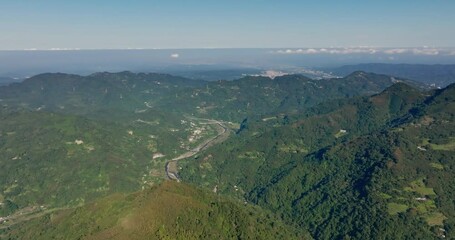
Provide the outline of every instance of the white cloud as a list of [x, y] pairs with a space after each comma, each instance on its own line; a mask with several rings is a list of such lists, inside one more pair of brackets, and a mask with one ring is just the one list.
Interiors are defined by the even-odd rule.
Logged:
[[411, 48], [413, 49], [407, 48], [389, 49], [382, 51], [386, 54], [398, 54], [411, 53], [415, 55], [437, 55], [444, 50], [433, 48], [424, 47], [422, 48]]
[[174, 53], [169, 56], [172, 58], [178, 58], [181, 56], [177, 53]]
[[422, 49], [412, 49], [414, 50], [412, 52], [416, 55], [438, 55], [440, 53], [439, 49], [432, 48], [428, 48], [426, 47]]
[[387, 49], [383, 51], [386, 54], [401, 54], [409, 52], [409, 49], [397, 48], [399, 49]]
[[333, 54], [345, 54], [362, 53], [373, 54], [377, 52], [377, 50], [372, 48], [358, 47], [360, 48], [332, 48], [328, 49], [324, 48], [315, 49], [317, 48], [299, 49], [294, 50], [292, 49], [283, 50], [279, 50], [275, 53], [288, 54], [320, 54], [324, 53]]
[[54, 51], [70, 51], [81, 50], [78, 48], [51, 48], [47, 50]]
[[309, 54], [314, 54], [319, 53], [319, 51], [315, 49], [309, 48], [311, 49], [307, 49], [306, 52]]
[[337, 54], [341, 55], [352, 54], [378, 54], [395, 55], [402, 54], [425, 55], [429, 56], [442, 55], [455, 55], [455, 50], [446, 48], [423, 47], [419, 48], [386, 48], [364, 47], [347, 47], [343, 48], [317, 48], [295, 49], [290, 49], [274, 51], [274, 53], [283, 54], [301, 54], [305, 55], [316, 54]]

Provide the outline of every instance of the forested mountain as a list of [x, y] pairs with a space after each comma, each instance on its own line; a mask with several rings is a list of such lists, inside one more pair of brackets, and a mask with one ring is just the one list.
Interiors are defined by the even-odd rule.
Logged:
[[[28, 79], [23, 82], [0, 88], [0, 98], [3, 106], [20, 107], [35, 110], [41, 110], [94, 117], [111, 120], [115, 120], [121, 117], [129, 118], [138, 112], [146, 114], [151, 111], [157, 111], [153, 115], [165, 112], [173, 112], [180, 115], [183, 113], [226, 120], [239, 121], [248, 116], [255, 116], [275, 112], [300, 111], [329, 99], [344, 98], [361, 95], [368, 95], [379, 92], [396, 82], [405, 82], [423, 87], [414, 82], [395, 78], [384, 75], [370, 74], [362, 72], [355, 72], [342, 79], [313, 80], [300, 75], [288, 75], [272, 79], [265, 77], [246, 77], [238, 80], [209, 82], [188, 79], [162, 74], [149, 74], [125, 72], [118, 73], [97, 73], [87, 76], [83, 76], [59, 73], [53, 74], [41, 74]], [[116, 115], [113, 119], [112, 114]]]
[[312, 116], [300, 117], [278, 116], [245, 123], [243, 129], [236, 136], [193, 159], [186, 160], [182, 172], [183, 179], [210, 188], [216, 185], [222, 192], [243, 198], [279, 214], [288, 222], [297, 223], [306, 228], [318, 239], [353, 238], [357, 239], [374, 238], [396, 239], [407, 238], [428, 239], [453, 235], [454, 224], [453, 217], [455, 207], [453, 203], [454, 148], [455, 84], [435, 92], [425, 93], [399, 82], [377, 95], [342, 101], [336, 106], [324, 104], [314, 107]]
[[167, 181], [155, 187], [139, 192], [127, 195], [123, 194], [116, 194], [75, 209], [46, 214], [8, 232], [4, 237], [11, 239], [100, 239], [273, 239], [310, 239], [308, 232], [283, 223], [271, 214], [253, 206], [244, 204], [214, 195], [206, 191], [198, 190], [184, 184]]
[[283, 112], [290, 109], [294, 112], [330, 98], [366, 94], [377, 91], [393, 83], [390, 77], [355, 73], [345, 79], [336, 79], [324, 81], [314, 81], [301, 76], [288, 76], [275, 79], [250, 77], [230, 82], [203, 82], [160, 74], [137, 74], [129, 72], [114, 73], [97, 73], [85, 77], [67, 74], [41, 74], [16, 84], [0, 88], [1, 104], [0, 144], [2, 171], [0, 180], [3, 189], [2, 198], [8, 200], [12, 208], [3, 210], [4, 214], [12, 213], [15, 209], [34, 204], [54, 206], [77, 205], [93, 198], [120, 191], [134, 191], [158, 182], [164, 177], [163, 169], [166, 161], [193, 147], [216, 132], [212, 126], [187, 117], [192, 116], [230, 120], [240, 123], [244, 116], [258, 116], [270, 112]]
[[[454, 125], [454, 84], [442, 90], [429, 90], [422, 84], [385, 75], [355, 72], [344, 78], [313, 80], [296, 74], [273, 78], [247, 77], [231, 81], [199, 81], [169, 75], [121, 72], [117, 73], [98, 73], [87, 76], [64, 74], [43, 74], [32, 77], [23, 82], [0, 87], [0, 168], [0, 199], [1, 235], [13, 238], [28, 238], [36, 234], [42, 238], [122, 238], [126, 236], [157, 238], [255, 238], [309, 238], [307, 231], [315, 239], [416, 238], [434, 238], [453, 235], [455, 210], [453, 203]], [[178, 179], [185, 183], [164, 182], [170, 161], [178, 161]], [[227, 133], [224, 139], [208, 143], [220, 136], [220, 128]], [[139, 225], [122, 225], [127, 217]], [[69, 225], [80, 226], [74, 231], [64, 232]], [[213, 229], [208, 226], [211, 222], [219, 222]]]
[[415, 80], [429, 85], [434, 84], [438, 87], [444, 87], [450, 84], [455, 82], [455, 65], [446, 65], [410, 64], [395, 64], [373, 63], [367, 63], [369, 64], [346, 65], [338, 68], [328, 69], [328, 70], [340, 75], [344, 76], [349, 74], [354, 71], [362, 71], [371, 72], [379, 74], [385, 74], [393, 76]]

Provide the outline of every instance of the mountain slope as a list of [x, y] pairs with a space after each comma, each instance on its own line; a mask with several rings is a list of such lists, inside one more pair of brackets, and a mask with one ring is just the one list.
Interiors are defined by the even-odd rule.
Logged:
[[[372, 166], [381, 166], [382, 158], [367, 163], [337, 159], [326, 161], [328, 152], [348, 146], [360, 156], [369, 150], [382, 154], [394, 151], [382, 146], [388, 141], [383, 139], [382, 134], [417, 119], [434, 119], [435, 114], [451, 115], [442, 106], [451, 100], [451, 92], [439, 91], [423, 93], [397, 79], [388, 76], [356, 72], [342, 79], [312, 80], [299, 75], [292, 75], [274, 78], [249, 77], [233, 81], [203, 82], [158, 74], [99, 73], [88, 76], [61, 74], [45, 74], [32, 77], [24, 82], [0, 88], [0, 164], [3, 170], [0, 174], [0, 212], [2, 217], [40, 213], [85, 204], [115, 193], [126, 193], [146, 189], [164, 180], [164, 163], [183, 153], [190, 152], [201, 143], [217, 134], [216, 128], [207, 123], [207, 118], [241, 123], [236, 135], [180, 164], [183, 179], [239, 198], [262, 206], [277, 213], [289, 224], [297, 223], [318, 238], [332, 238], [347, 235], [360, 235], [373, 236], [372, 228], [361, 228], [359, 223], [333, 228], [341, 218], [327, 214], [327, 209], [338, 209], [347, 220], [355, 221], [345, 214], [355, 211], [358, 219], [366, 219], [370, 208], [350, 205], [360, 197], [370, 203], [370, 195], [358, 192], [358, 187], [346, 186], [346, 198], [339, 200], [339, 186], [333, 182], [358, 182]], [[430, 136], [423, 145], [451, 148], [450, 138], [434, 139]], [[333, 152], [333, 156], [352, 156], [353, 152]], [[325, 189], [330, 193], [324, 194], [316, 189]], [[428, 233], [427, 228], [422, 228], [422, 236]], [[333, 199], [326, 203], [323, 195]], [[90, 234], [98, 234], [97, 230], [90, 230]], [[241, 234], [250, 231], [241, 228]], [[371, 140], [366, 135], [376, 136]], [[378, 212], [385, 214], [380, 207]], [[308, 189], [315, 190], [307, 194]]]
[[[381, 130], [388, 127], [394, 119], [406, 113], [419, 102], [423, 102], [425, 98], [423, 93], [405, 84], [398, 83], [379, 94], [371, 96], [344, 100], [332, 101], [320, 104], [307, 110], [307, 114], [274, 115], [260, 119], [254, 118], [249, 119], [243, 123], [238, 134], [224, 143], [209, 150], [195, 161], [191, 159], [187, 161], [189, 172], [182, 171], [182, 177], [187, 177], [193, 181], [204, 182], [218, 178], [222, 182], [218, 184], [221, 191], [236, 184], [236, 181], [243, 181], [242, 186], [248, 188], [245, 184], [253, 186], [271, 177], [271, 171], [275, 168], [286, 164], [297, 156], [301, 157], [337, 143], [341, 143], [372, 132]], [[232, 182], [226, 186], [222, 183], [225, 178]], [[210, 163], [215, 160], [214, 165]], [[202, 174], [192, 174], [197, 172]]]
[[[194, 108], [193, 113], [201, 116], [221, 119], [239, 122], [248, 117], [259, 116], [267, 114], [272, 114], [293, 112], [295, 113], [303, 111], [308, 108], [331, 99], [338, 99], [356, 96], [369, 95], [377, 93], [399, 81], [405, 81], [383, 75], [369, 74], [362, 72], [356, 72], [344, 78], [337, 79], [313, 80], [300, 75], [290, 75], [278, 77], [272, 79], [264, 77], [247, 77], [232, 81], [226, 81], [210, 82], [203, 88], [195, 88], [192, 92], [184, 91], [178, 94], [179, 98], [172, 98], [164, 102], [166, 105], [175, 104], [175, 108], [181, 111], [187, 111]], [[416, 84], [409, 81], [408, 83]]]
[[54, 74], [41, 74], [28, 79], [23, 82], [0, 88], [0, 97], [2, 105], [6, 106], [27, 108], [33, 110], [41, 110], [79, 115], [106, 120], [116, 119], [118, 121], [131, 118], [137, 112], [153, 112], [152, 114], [163, 112], [178, 114], [193, 114], [201, 117], [222, 119], [239, 122], [246, 117], [279, 112], [300, 111], [330, 99], [335, 99], [377, 93], [390, 86], [397, 81], [403, 81], [383, 75], [369, 74], [362, 72], [356, 72], [342, 79], [312, 80], [300, 75], [291, 75], [279, 77], [273, 79], [262, 77], [248, 77], [231, 81], [206, 82], [159, 74], [148, 74], [124, 72], [119, 73], [98, 73], [87, 76], [82, 76], [58, 73]]
[[[39, 111], [0, 108], [0, 169], [0, 216], [5, 216], [23, 208], [43, 205], [50, 208], [77, 205], [116, 192], [133, 192], [162, 181], [165, 176], [164, 169], [165, 161], [198, 144], [217, 132], [211, 126], [192, 121], [180, 122], [184, 119], [167, 114], [167, 121], [157, 118], [158, 114], [151, 119], [141, 114], [135, 115], [143, 121], [114, 122], [89, 119], [84, 117]], [[193, 132], [197, 130], [201, 132], [196, 140]], [[2, 202], [9, 202], [15, 208], [7, 207]]]
[[[98, 73], [83, 77], [83, 76], [59, 73], [53, 73], [41, 74], [30, 78], [21, 83], [15, 84], [0, 88], [0, 95], [3, 105], [8, 105], [11, 107], [18, 106], [26, 108], [81, 115], [96, 116], [104, 116], [103, 119], [113, 119], [105, 115], [126, 112], [123, 117], [127, 117], [136, 111], [146, 111], [153, 107], [154, 103], [158, 101], [165, 96], [172, 95], [179, 89], [183, 89], [190, 87], [203, 86], [203, 81], [192, 80], [163, 74], [149, 74], [125, 72], [119, 73]], [[102, 114], [102, 112], [108, 112], [108, 114]], [[115, 117], [119, 119], [122, 115]]]
[[455, 82], [455, 65], [436, 65], [414, 64], [393, 64], [373, 63], [368, 64], [348, 65], [333, 69], [328, 70], [337, 74], [344, 75], [342, 76], [349, 74], [354, 71], [363, 71], [389, 75], [405, 78], [412, 79], [429, 85], [434, 84], [439, 87], [444, 87], [450, 84]]
[[[42, 74], [28, 79], [23, 82], [0, 88], [0, 103], [3, 107], [0, 111], [0, 164], [3, 170], [0, 175], [1, 201], [8, 202], [10, 207], [1, 207], [2, 217], [23, 208], [44, 205], [48, 207], [58, 207], [80, 204], [95, 198], [115, 192], [135, 191], [162, 180], [166, 161], [194, 147], [217, 132], [214, 128], [187, 116], [241, 120], [248, 115], [259, 116], [270, 112], [303, 111], [309, 107], [329, 99], [365, 94], [378, 91], [394, 82], [389, 76], [354, 73], [345, 79], [335, 79], [324, 81], [316, 81], [297, 75], [287, 76], [273, 79], [252, 77], [233, 81], [212, 82], [208, 83], [160, 74], [121, 73], [98, 73], [83, 77], [69, 74]], [[223, 108], [196, 108], [205, 104], [209, 106], [219, 105]], [[304, 143], [313, 149], [311, 142]], [[314, 148], [324, 145], [318, 143]], [[320, 141], [316, 137], [312, 142]]]
[[220, 190], [260, 205], [277, 213], [289, 222], [295, 222], [308, 229], [316, 239], [369, 238], [402, 239], [413, 238], [428, 239], [454, 235], [453, 183], [455, 158], [453, 145], [455, 108], [454, 93], [455, 85], [430, 93], [422, 93], [403, 84], [397, 84], [375, 96], [345, 102], [328, 111], [325, 104], [320, 105], [324, 109], [312, 109], [315, 115], [300, 119], [289, 118], [283, 123], [280, 119], [270, 129], [269, 120], [250, 124], [234, 140], [226, 142], [203, 155], [186, 162], [181, 173], [183, 179], [208, 187], [219, 186]]
[[26, 223], [13, 226], [4, 234], [11, 239], [23, 238], [44, 239], [279, 239], [310, 239], [305, 232], [284, 224], [269, 214], [256, 207], [245, 205], [219, 197], [211, 193], [199, 190], [184, 184], [167, 181], [151, 189], [128, 195], [115, 195], [102, 199], [79, 208], [52, 213]]

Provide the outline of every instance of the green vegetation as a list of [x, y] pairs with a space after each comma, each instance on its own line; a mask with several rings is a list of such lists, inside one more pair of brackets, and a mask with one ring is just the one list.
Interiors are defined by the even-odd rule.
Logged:
[[[146, 174], [152, 152], [147, 149], [145, 140], [137, 144], [138, 139], [147, 139], [148, 132], [136, 127], [127, 128], [123, 126], [114, 124], [106, 124], [78, 117], [72, 117], [55, 114], [35, 112], [14, 112], [2, 111], [2, 124], [0, 128], [0, 135], [2, 139], [0, 150], [3, 154], [0, 158], [0, 165], [3, 170], [0, 174], [1, 189], [3, 196], [21, 207], [32, 205], [62, 206], [67, 205], [77, 205], [100, 196], [115, 192], [122, 192], [140, 188], [141, 184], [139, 180], [130, 177]], [[128, 134], [127, 129], [137, 132], [134, 136]], [[12, 131], [16, 134], [7, 134]]]
[[391, 195], [384, 193], [379, 193], [379, 196], [384, 199], [390, 199], [393, 197]]
[[157, 186], [140, 192], [127, 195], [123, 194], [116, 194], [78, 208], [54, 212], [32, 220], [25, 224], [12, 225], [3, 237], [11, 239], [103, 239], [232, 239], [310, 239], [306, 232], [294, 227], [285, 224], [272, 215], [256, 207], [219, 197], [184, 184], [167, 181]]
[[404, 204], [392, 203], [388, 203], [387, 205], [388, 209], [388, 213], [391, 215], [395, 215], [399, 213], [405, 212], [409, 207], [408, 206]]
[[431, 163], [430, 162], [430, 166], [436, 169], [440, 170], [444, 170], [444, 166], [443, 165], [439, 163], [433, 163], [435, 162]]
[[[356, 98], [345, 101], [323, 103], [309, 109], [306, 114], [290, 114], [275, 120], [266, 121], [250, 119], [244, 123], [238, 134], [221, 145], [208, 150], [205, 154], [210, 154], [211, 169], [202, 169], [197, 166], [206, 156], [186, 160], [181, 174], [184, 180], [192, 182], [211, 188], [216, 185], [220, 192], [234, 196], [240, 196], [234, 185], [244, 192], [241, 197], [279, 214], [288, 222], [297, 223], [310, 230], [312, 236], [318, 239], [337, 239], [347, 237], [356, 239], [375, 238], [433, 238], [438, 235], [431, 229], [436, 221], [429, 221], [429, 216], [435, 216], [450, 237], [455, 224], [450, 217], [446, 219], [440, 216], [455, 216], [455, 208], [453, 201], [455, 156], [446, 151], [422, 151], [417, 148], [422, 145], [421, 139], [430, 139], [433, 144], [447, 144], [443, 140], [455, 135], [455, 86], [429, 93], [430, 97], [404, 84], [396, 84], [380, 94], [365, 98]], [[241, 152], [254, 150], [263, 153], [265, 161], [260, 162], [246, 161], [236, 157]], [[309, 151], [300, 153], [281, 151], [283, 145], [289, 145], [298, 139]], [[342, 128], [350, 133], [340, 138], [332, 137]], [[269, 128], [277, 122], [281, 122], [281, 127]], [[429, 165], [438, 162], [444, 168], [443, 172], [438, 165]], [[340, 222], [348, 222], [340, 226]]]
[[339, 138], [346, 135], [347, 133], [347, 131], [345, 130], [341, 130], [339, 131], [335, 134], [336, 139], [337, 138]]
[[398, 64], [376, 63], [369, 63], [367, 64], [347, 65], [334, 69], [330, 69], [329, 71], [342, 75], [350, 74], [352, 71], [356, 71], [360, 70], [368, 72], [372, 72], [380, 74], [385, 74], [393, 76], [396, 76], [408, 79], [412, 79], [429, 85], [434, 84], [440, 87], [444, 87], [454, 82], [455, 80], [455, 65], [441, 65], [437, 64], [433, 65], [423, 64]]
[[441, 213], [433, 213], [431, 214], [430, 214], [425, 218], [427, 222], [430, 226], [436, 226], [434, 225], [442, 226], [445, 224], [442, 222], [446, 219], [448, 219]]
[[406, 191], [415, 192], [423, 196], [428, 195], [436, 195], [436, 194], [433, 189], [434, 188], [429, 188], [425, 186], [424, 179], [420, 179], [414, 181], [409, 184], [409, 187], [405, 187], [404, 190]]
[[50, 111], [82, 115], [94, 118], [118, 121], [124, 118], [137, 121], [136, 114], [156, 115], [163, 116], [165, 121], [170, 113], [174, 113], [178, 116], [194, 114], [204, 118], [221, 119], [235, 122], [239, 122], [246, 117], [250, 116], [260, 117], [265, 114], [269, 116], [277, 113], [299, 111], [331, 99], [335, 99], [377, 93], [395, 82], [388, 76], [357, 72], [343, 79], [328, 79], [324, 81], [313, 80], [300, 75], [289, 75], [272, 79], [264, 77], [247, 77], [232, 81], [224, 81], [208, 82], [192, 80], [163, 74], [136, 74], [128, 72], [119, 73], [97, 73], [85, 77], [67, 74], [42, 74], [28, 79], [22, 83], [0, 88], [0, 94], [3, 104], [25, 107], [34, 110]]
[[[0, 237], [53, 239], [70, 238], [89, 238], [96, 239], [119, 238], [197, 239], [268, 238], [299, 239], [308, 234], [317, 239], [431, 239], [440, 235], [435, 226], [443, 228], [448, 237], [455, 236], [455, 177], [455, 157], [451, 149], [455, 134], [455, 84], [440, 90], [424, 92], [388, 76], [356, 72], [342, 79], [312, 80], [295, 74], [276, 78], [248, 77], [232, 81], [203, 82], [157, 74], [122, 73], [99, 73], [84, 77], [64, 74], [45, 74], [33, 77], [22, 83], [0, 88], [1, 103], [0, 116], [0, 192], [1, 196], [0, 217], [9, 216], [13, 225], [1, 225]], [[222, 120], [235, 131], [228, 139], [178, 162], [178, 173], [181, 180], [207, 189], [198, 190], [185, 184], [164, 181], [166, 162], [194, 148], [217, 134], [216, 126], [204, 122], [203, 118]]]
[[451, 137], [447, 142], [448, 143], [442, 144], [430, 144], [430, 145], [433, 150], [448, 151], [455, 151], [455, 137]]

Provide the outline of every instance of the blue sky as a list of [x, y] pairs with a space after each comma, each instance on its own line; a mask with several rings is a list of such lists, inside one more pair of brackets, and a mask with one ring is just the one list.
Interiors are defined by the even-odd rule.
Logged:
[[410, 47], [428, 46], [443, 47], [455, 47], [455, 0], [402, 0], [398, 1], [342, 0], [301, 1], [277, 0], [197, 0], [189, 1], [163, 0], [159, 1], [145, 0], [114, 1], [92, 0], [64, 1], [60, 0], [0, 0], [0, 49], [4, 50], [37, 48], [38, 49], [64, 48], [99, 49], [149, 48], [286, 48], [343, 46]]

